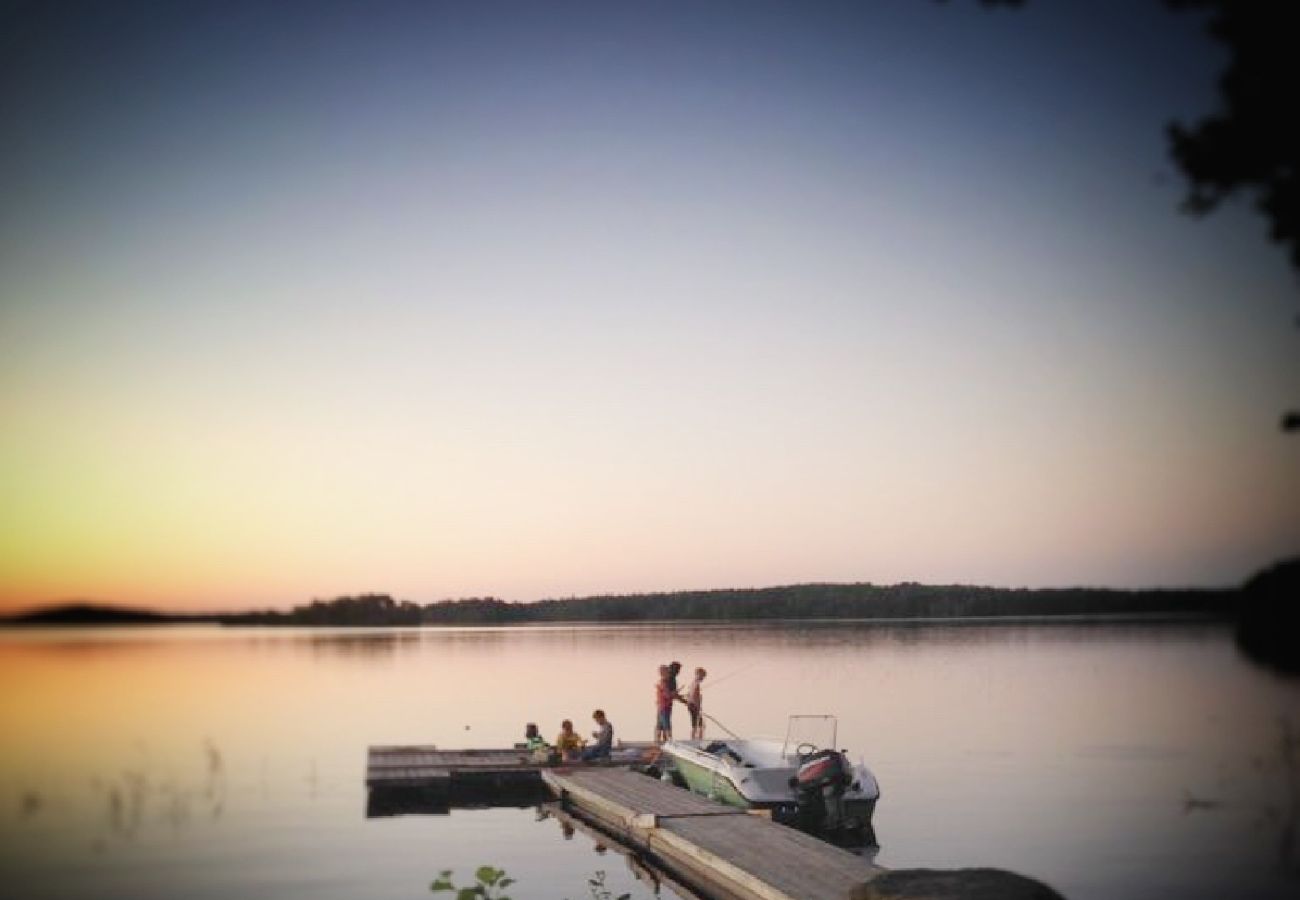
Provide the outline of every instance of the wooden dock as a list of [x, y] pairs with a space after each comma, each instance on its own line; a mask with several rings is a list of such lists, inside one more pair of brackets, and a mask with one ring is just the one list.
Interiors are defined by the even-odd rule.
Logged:
[[568, 811], [586, 817], [616, 839], [645, 853], [654, 863], [706, 896], [742, 900], [843, 900], [883, 870], [864, 859], [798, 831], [625, 769], [545, 770], [541, 775]]
[[624, 744], [611, 761], [550, 766], [534, 762], [523, 749], [474, 749], [442, 751], [430, 746], [372, 747], [369, 752], [367, 770], [367, 817], [445, 813], [455, 807], [558, 805], [564, 813], [588, 824], [691, 893], [714, 900], [900, 900], [922, 896], [935, 900], [997, 897], [1001, 900], [1062, 900], [1058, 894], [1040, 882], [998, 869], [933, 870], [915, 869], [888, 871], [863, 858], [787, 826], [705, 798], [630, 769], [654, 748], [648, 744]]
[[[450, 788], [458, 784], [477, 784], [537, 783], [539, 771], [549, 766], [534, 761], [525, 749], [468, 749], [440, 750], [433, 746], [376, 746], [368, 749], [366, 784], [368, 788]], [[614, 750], [611, 759], [593, 763], [567, 763], [563, 765], [596, 767], [627, 766], [641, 761], [656, 746], [649, 742], [624, 742]]]
[[416, 814], [448, 814], [453, 807], [526, 806], [546, 800], [549, 792], [541, 783], [535, 765], [528, 765], [526, 753], [506, 749], [440, 751], [431, 746], [378, 746], [369, 749], [366, 777], [367, 795], [366, 814], [369, 819]]
[[503, 749], [463, 749], [442, 751], [432, 746], [378, 746], [369, 748], [366, 781], [367, 788], [449, 788], [452, 778], [488, 777], [506, 779], [523, 774], [535, 780], [539, 765], [531, 762], [526, 751]]
[[[439, 750], [433, 746], [376, 746], [369, 748], [366, 773], [367, 799], [366, 815], [373, 818], [412, 814], [446, 814], [453, 808], [501, 806], [530, 806], [550, 799], [550, 791], [539, 776], [545, 765], [534, 760], [525, 749], [509, 748]], [[654, 746], [648, 742], [625, 742], [615, 750], [612, 760], [593, 763], [565, 763], [566, 767], [592, 767], [629, 766], [641, 761]]]
[[863, 859], [810, 836], [630, 770], [629, 766], [643, 758], [653, 744], [624, 744], [611, 762], [549, 766], [534, 761], [523, 749], [470, 749], [442, 750], [429, 746], [380, 746], [370, 748], [367, 767], [368, 814], [374, 816], [446, 812], [457, 806], [529, 805], [559, 796], [563, 809], [586, 820], [620, 842], [642, 854], [676, 878], [709, 897], [751, 900], [840, 900], [881, 870]]

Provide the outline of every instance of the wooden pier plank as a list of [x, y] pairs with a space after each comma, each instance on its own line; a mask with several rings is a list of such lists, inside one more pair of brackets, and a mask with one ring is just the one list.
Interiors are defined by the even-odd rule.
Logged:
[[556, 768], [543, 772], [543, 777], [553, 788], [590, 795], [594, 802], [600, 802], [626, 824], [631, 825], [638, 816], [744, 815], [742, 810], [722, 805], [690, 792], [625, 769], [574, 769]]
[[726, 896], [756, 900], [845, 900], [854, 888], [883, 871], [863, 859], [803, 833], [627, 770], [553, 770], [542, 773], [548, 785], [568, 798], [572, 807], [592, 815], [685, 873]]
[[367, 777], [367, 786], [382, 786], [400, 784], [435, 784], [448, 782], [450, 778], [450, 771], [445, 769], [437, 769], [427, 766], [417, 767], [392, 767], [370, 772]]
[[877, 875], [881, 870], [863, 859], [789, 827], [748, 816], [720, 819], [683, 818], [664, 820], [651, 840], [652, 846], [671, 844], [677, 852], [715, 870], [730, 868], [757, 896], [799, 898], [803, 900], [845, 900], [855, 887]]
[[[527, 751], [517, 748], [478, 748], [439, 750], [432, 746], [394, 745], [370, 747], [368, 752], [366, 782], [367, 786], [386, 786], [396, 784], [416, 786], [426, 784], [435, 786], [448, 780], [469, 782], [485, 778], [522, 776], [540, 771], [546, 764], [535, 762]], [[645, 743], [624, 743], [615, 752], [623, 757], [622, 766], [630, 763], [652, 746]], [[611, 766], [608, 762], [589, 764], [597, 768]]]
[[378, 769], [394, 767], [416, 767], [421, 766], [442, 767], [441, 757], [431, 753], [395, 753], [378, 755], [373, 753], [368, 761], [368, 767], [372, 769]]
[[368, 754], [366, 782], [367, 786], [420, 785], [436, 786], [447, 783], [459, 773], [501, 773], [527, 771], [536, 767], [524, 752], [511, 749], [473, 749], [441, 751], [433, 747], [408, 746], [370, 747]]

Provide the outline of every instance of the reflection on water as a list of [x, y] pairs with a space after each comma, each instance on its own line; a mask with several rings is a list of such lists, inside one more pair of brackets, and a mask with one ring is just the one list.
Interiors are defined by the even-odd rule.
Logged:
[[[368, 745], [508, 746], [531, 720], [552, 735], [565, 717], [584, 724], [599, 705], [624, 740], [650, 737], [656, 668], [671, 659], [708, 668], [704, 708], [716, 721], [743, 735], [783, 734], [788, 713], [836, 713], [841, 745], [873, 767], [884, 792], [876, 816], [882, 866], [1003, 866], [1043, 879], [1072, 897], [1161, 896], [1293, 896], [1300, 886], [1299, 686], [1243, 662], [1225, 628], [1205, 622], [1012, 623], [706, 623], [395, 630], [161, 628], [0, 632], [0, 878], [34, 897], [403, 896], [428, 890], [430, 862], [501, 865], [526, 885], [564, 885], [559, 890], [518, 896], [581, 896], [591, 874], [592, 838], [536, 824], [532, 807], [425, 813], [415, 808], [369, 819], [363, 780]], [[653, 893], [630, 872], [603, 867], [620, 892]]]
[[19, 801], [19, 820], [25, 820], [34, 816], [39, 812], [43, 804], [41, 795], [35, 791], [27, 790], [21, 793]]
[[[611, 851], [623, 860], [631, 878], [645, 886], [654, 896], [680, 897], [684, 900], [698, 900], [704, 896], [690, 886], [674, 879], [655, 867], [633, 848], [609, 838], [601, 831], [566, 812], [558, 802], [544, 802], [535, 807], [535, 819], [539, 822], [553, 821], [557, 824], [562, 838], [571, 842], [580, 830], [590, 839], [593, 851], [598, 855], [605, 856]], [[587, 883], [591, 896], [603, 900], [614, 896], [607, 870], [601, 869], [592, 873]]]
[[[66, 804], [73, 809], [91, 808], [90, 823], [95, 826], [91, 840], [91, 847], [99, 854], [110, 848], [110, 841], [134, 841], [144, 829], [165, 827], [175, 831], [188, 826], [195, 820], [217, 821], [222, 817], [227, 797], [222, 755], [215, 743], [207, 739], [199, 749], [205, 764], [202, 773], [193, 781], [177, 780], [164, 769], [152, 766], [146, 747], [137, 745], [141, 752], [135, 765], [105, 776], [93, 775], [86, 784], [88, 797], [65, 796]], [[43, 804], [40, 792], [29, 789], [23, 791], [19, 819], [27, 819], [39, 812]]]
[[378, 633], [310, 634], [305, 637], [298, 636], [286, 642], [290, 648], [306, 646], [312, 654], [344, 658], [355, 658], [363, 662], [400, 653], [418, 652], [421, 638], [417, 633], [386, 631]]
[[1279, 762], [1286, 789], [1278, 805], [1270, 805], [1266, 811], [1268, 818], [1278, 821], [1278, 850], [1279, 860], [1284, 870], [1295, 874], [1300, 873], [1300, 737], [1293, 722], [1285, 719], [1280, 722], [1281, 732]]

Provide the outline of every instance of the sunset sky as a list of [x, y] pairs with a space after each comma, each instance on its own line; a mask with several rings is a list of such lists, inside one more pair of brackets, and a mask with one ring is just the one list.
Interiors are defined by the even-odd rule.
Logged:
[[5, 3], [0, 21], [0, 610], [79, 598], [181, 609], [280, 606], [366, 590], [423, 602], [487, 593], [507, 599], [826, 581], [1138, 586], [1231, 584], [1300, 547], [1300, 439], [1278, 431], [1280, 413], [1300, 402], [1296, 278], [1246, 202], [1199, 221], [1177, 211], [1184, 185], [1166, 155], [1164, 124], [1211, 112], [1223, 56], [1193, 17], [1170, 14], [1158, 2], [1036, 0], [1017, 12], [922, 0], [860, 3]]

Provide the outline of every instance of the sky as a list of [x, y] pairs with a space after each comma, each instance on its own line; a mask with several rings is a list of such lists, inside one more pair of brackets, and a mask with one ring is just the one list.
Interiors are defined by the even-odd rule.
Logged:
[[187, 610], [290, 606], [313, 598], [376, 590], [419, 602], [484, 594], [511, 599], [836, 581], [1133, 586], [1231, 585], [1300, 548], [1300, 444], [1276, 423], [1300, 398], [1296, 278], [1245, 201], [1201, 220], [1178, 212], [1184, 184], [1166, 155], [1165, 124], [1210, 113], [1224, 56], [1190, 16], [1150, 3], [1036, 0], [1019, 10], [988, 10], [971, 1], [887, 0], [865, 3], [5, 3], [0, 39], [0, 611], [77, 598]]

